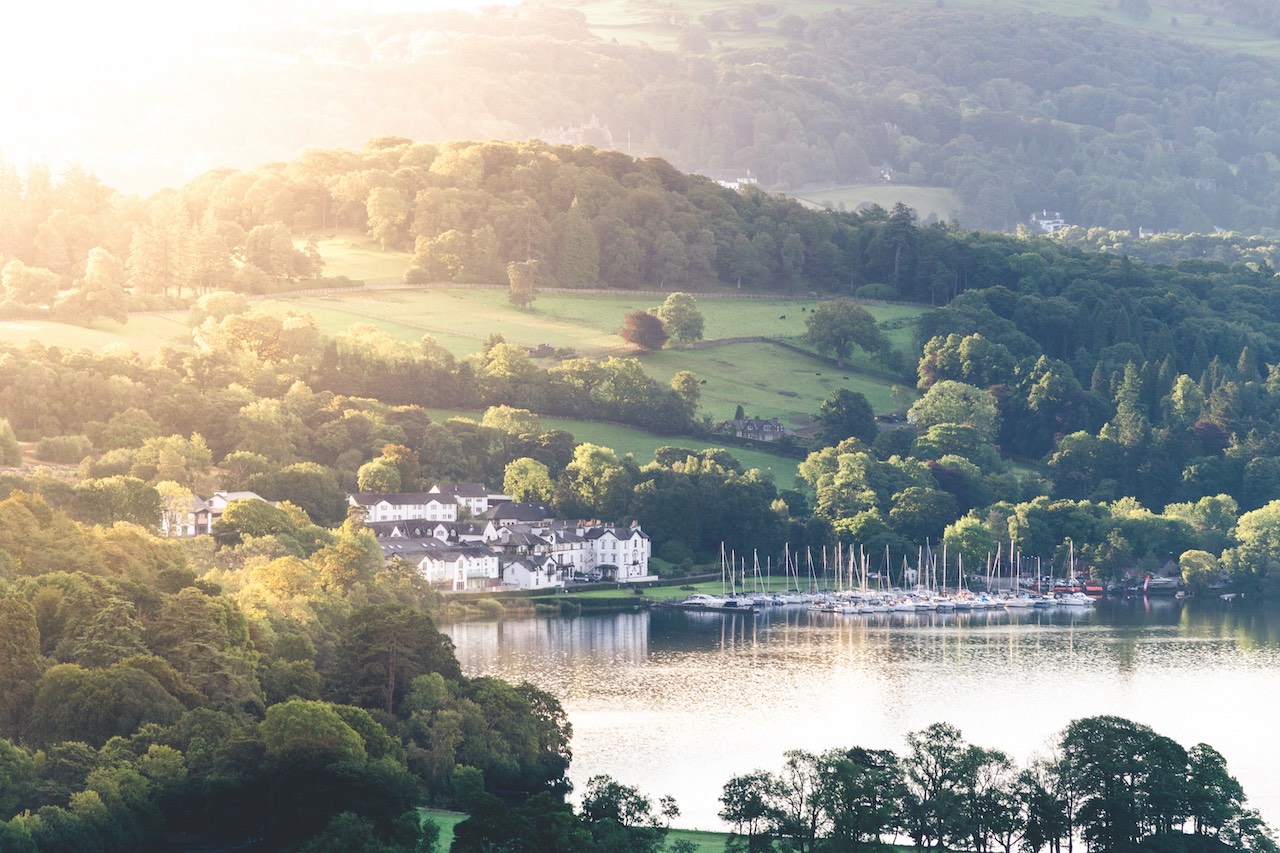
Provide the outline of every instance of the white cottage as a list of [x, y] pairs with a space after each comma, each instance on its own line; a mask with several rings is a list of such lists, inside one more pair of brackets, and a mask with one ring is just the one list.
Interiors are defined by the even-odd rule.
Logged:
[[450, 497], [436, 493], [427, 492], [423, 493], [358, 493], [349, 495], [348, 504], [363, 510], [365, 523], [410, 520], [445, 521], [456, 521], [458, 516], [458, 504]]

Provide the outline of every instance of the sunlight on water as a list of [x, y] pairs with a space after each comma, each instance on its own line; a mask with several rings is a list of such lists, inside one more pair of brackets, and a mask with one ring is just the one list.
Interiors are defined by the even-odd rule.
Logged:
[[1217, 747], [1266, 819], [1280, 823], [1280, 746], [1267, 733], [1272, 707], [1280, 695], [1280, 643], [1275, 620], [1258, 613], [1209, 610], [1197, 615], [1171, 601], [1150, 605], [1105, 602], [1098, 611], [844, 616], [783, 607], [755, 615], [658, 611], [598, 617], [452, 625], [450, 630], [465, 672], [532, 682], [560, 697], [574, 726], [572, 779], [580, 789], [591, 775], [606, 773], [652, 796], [673, 795], [682, 808], [681, 826], [718, 829], [719, 789], [733, 775], [756, 769], [779, 770], [785, 750], [854, 746], [904, 749], [904, 734], [938, 721], [951, 722], [973, 743], [1003, 750], [1023, 762], [1073, 719], [1102, 713], [1128, 716], [1189, 747], [1202, 741]]

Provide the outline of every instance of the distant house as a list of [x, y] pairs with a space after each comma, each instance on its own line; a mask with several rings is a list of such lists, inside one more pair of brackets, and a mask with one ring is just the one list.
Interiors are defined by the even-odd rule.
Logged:
[[214, 523], [221, 517], [230, 503], [239, 500], [255, 500], [270, 503], [256, 493], [249, 491], [215, 491], [207, 500], [193, 496], [190, 509], [186, 516], [175, 523], [170, 519], [168, 513], [163, 513], [161, 519], [161, 531], [166, 536], [183, 536], [212, 535]]
[[730, 168], [726, 169], [713, 169], [701, 170], [702, 174], [724, 187], [740, 192], [744, 187], [758, 185], [758, 179], [753, 176], [750, 168]]
[[358, 507], [364, 511], [364, 519], [366, 523], [410, 520], [457, 521], [458, 504], [449, 496], [443, 496], [437, 493], [359, 493], [350, 495], [348, 501], [350, 506]]
[[625, 582], [648, 576], [648, 560], [651, 553], [651, 543], [648, 536], [638, 527], [624, 528], [600, 526], [584, 531], [584, 538], [592, 544], [592, 553], [595, 563], [593, 567], [605, 580]]
[[1029, 218], [1030, 223], [1034, 225], [1040, 229], [1042, 233], [1051, 234], [1070, 226], [1062, 217], [1060, 212], [1054, 211], [1042, 210], [1041, 212], [1032, 214]]
[[565, 585], [561, 569], [555, 561], [548, 557], [537, 557], [531, 558], [519, 557], [503, 562], [501, 573], [504, 584], [522, 589], [534, 589], [558, 587]]
[[482, 516], [489, 508], [491, 495], [482, 483], [449, 483], [447, 484], [437, 484], [428, 489], [430, 493], [439, 495], [443, 498], [451, 497], [458, 506], [463, 507], [474, 517]]
[[796, 435], [795, 431], [785, 426], [776, 418], [765, 419], [757, 418], [744, 418], [725, 421], [715, 429], [715, 433], [758, 441], [773, 442], [785, 437], [792, 437]]
[[420, 520], [457, 522], [461, 510], [476, 518], [483, 516], [491, 506], [510, 500], [508, 496], [489, 493], [483, 485], [478, 483], [449, 483], [433, 485], [427, 492], [375, 493], [356, 493], [348, 496], [348, 505], [363, 510], [365, 524], [389, 521]]
[[457, 591], [492, 588], [501, 584], [501, 563], [499, 554], [481, 545], [449, 545], [432, 538], [381, 544], [384, 557], [389, 561], [398, 558], [410, 563], [432, 586]]
[[[368, 493], [350, 495], [350, 504], [364, 510], [366, 527], [376, 536], [386, 561], [405, 560], [438, 589], [456, 591], [506, 586], [527, 589], [561, 586], [572, 577], [594, 576], [623, 583], [647, 578], [653, 543], [639, 526], [624, 527], [580, 520], [557, 519], [551, 506], [538, 502], [514, 502], [504, 495], [489, 495], [480, 484], [442, 484], [428, 492], [390, 495]], [[426, 514], [448, 515], [448, 507], [478, 507], [482, 499], [490, 504], [483, 518], [463, 522], [453, 518], [429, 518]]]

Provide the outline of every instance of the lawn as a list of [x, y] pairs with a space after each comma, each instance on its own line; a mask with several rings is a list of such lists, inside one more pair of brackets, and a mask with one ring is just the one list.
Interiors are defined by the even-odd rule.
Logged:
[[440, 829], [440, 834], [437, 840], [436, 850], [443, 851], [448, 851], [452, 844], [454, 836], [453, 831], [454, 827], [469, 816], [463, 812], [424, 808], [419, 810], [423, 818], [431, 819]]
[[[656, 448], [671, 445], [696, 450], [723, 446], [713, 441], [659, 435], [620, 425], [543, 416], [540, 420], [544, 430], [559, 429], [572, 433], [577, 440], [611, 448], [621, 454], [631, 454], [642, 465], [652, 461]], [[729, 452], [747, 469], [756, 468], [773, 473], [775, 483], [779, 489], [794, 488], [798, 460], [760, 450], [729, 447]], [[441, 409], [428, 409], [431, 418], [441, 421], [453, 417], [462, 417], [479, 421], [484, 413]]]
[[633, 296], [540, 294], [532, 311], [522, 311], [508, 302], [506, 289], [475, 289], [441, 287], [420, 290], [359, 291], [321, 296], [283, 297], [259, 302], [254, 307], [264, 311], [293, 311], [312, 315], [323, 332], [332, 335], [360, 322], [375, 324], [399, 340], [415, 340], [428, 334], [459, 357], [475, 353], [490, 334], [497, 332], [513, 343], [530, 346], [545, 342], [591, 354], [630, 351], [617, 334], [626, 311], [653, 307], [654, 298]]
[[[691, 370], [704, 382], [701, 409], [715, 421], [730, 419], [739, 403], [752, 417], [777, 417], [794, 427], [803, 427], [829, 393], [841, 387], [863, 393], [878, 414], [896, 410], [901, 405], [892, 391], [897, 383], [851, 369], [838, 369], [816, 359], [766, 343], [744, 343], [697, 350], [672, 349], [640, 354], [617, 337], [616, 328], [626, 310], [655, 307], [659, 298], [632, 295], [542, 294], [530, 313], [508, 304], [505, 291], [449, 288], [404, 291], [362, 291], [321, 296], [278, 298], [257, 303], [258, 310], [310, 314], [325, 334], [333, 335], [361, 322], [375, 324], [396, 339], [408, 341], [430, 335], [460, 358], [477, 351], [486, 337], [497, 331], [513, 343], [530, 346], [544, 342], [585, 355], [637, 355], [651, 377], [665, 384], [679, 370]], [[820, 302], [815, 299], [761, 300], [705, 297], [699, 300], [707, 339], [768, 336], [799, 343], [805, 331], [806, 313]], [[887, 333], [895, 348], [913, 350], [912, 328], [902, 321], [917, 317], [924, 309], [899, 305], [868, 305], [876, 320], [894, 325]], [[876, 371], [878, 365], [865, 353], [854, 354], [853, 367]]]
[[186, 345], [190, 343], [190, 331], [181, 315], [134, 314], [125, 325], [109, 320], [96, 320], [89, 328], [46, 320], [26, 319], [0, 322], [0, 341], [20, 348], [35, 340], [45, 346], [54, 346], [69, 349], [87, 349], [96, 353], [110, 345], [122, 345], [146, 357], [152, 356], [163, 343]]
[[[675, 840], [684, 839], [694, 844], [697, 853], [723, 853], [729, 836], [725, 833], [675, 829], [671, 829], [667, 836], [667, 849]], [[465, 813], [435, 809], [421, 809], [422, 817], [432, 819], [441, 829], [436, 849], [440, 851], [448, 851], [453, 841], [453, 828], [468, 816]]]
[[[348, 232], [318, 237], [316, 241], [318, 250], [325, 263], [323, 273], [328, 278], [345, 277], [370, 284], [401, 283], [412, 258], [411, 253], [392, 249], [384, 250], [376, 242], [357, 232]], [[301, 249], [306, 243], [304, 239], [296, 242]]]
[[701, 350], [666, 350], [646, 355], [641, 360], [647, 372], [658, 381], [667, 381], [679, 370], [692, 370], [702, 381], [701, 410], [717, 422], [731, 418], [740, 403], [749, 416], [768, 418], [777, 417], [794, 427], [806, 425], [823, 400], [839, 387], [864, 394], [873, 410], [880, 414], [898, 409], [893, 389], [898, 383], [835, 367], [826, 363], [768, 343], [743, 343]]

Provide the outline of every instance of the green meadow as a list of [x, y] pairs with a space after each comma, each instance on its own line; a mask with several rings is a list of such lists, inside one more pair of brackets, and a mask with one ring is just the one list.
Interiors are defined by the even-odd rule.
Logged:
[[[617, 329], [626, 310], [654, 308], [661, 300], [653, 296], [555, 293], [540, 295], [533, 311], [521, 311], [507, 302], [505, 290], [436, 287], [418, 290], [365, 290], [267, 298], [254, 302], [255, 311], [309, 314], [325, 334], [337, 334], [359, 323], [371, 323], [399, 340], [412, 341], [429, 334], [460, 358], [475, 353], [488, 335], [497, 332], [514, 343], [530, 346], [545, 342], [557, 348], [591, 356], [637, 356], [648, 374], [665, 385], [677, 371], [692, 370], [701, 381], [701, 412], [715, 423], [730, 419], [740, 404], [750, 417], [776, 417], [796, 430], [808, 426], [821, 401], [839, 387], [863, 393], [877, 413], [900, 409], [902, 389], [873, 371], [877, 367], [866, 354], [855, 355], [853, 368], [836, 368], [821, 360], [765, 342], [736, 343], [702, 349], [669, 349], [642, 354], [618, 338]], [[42, 320], [0, 323], [0, 340], [21, 346], [32, 340], [48, 345], [97, 351], [113, 346], [124, 347], [150, 358], [163, 343], [180, 347], [190, 342], [184, 313], [134, 314], [126, 324], [98, 320], [90, 329]], [[767, 336], [799, 344], [807, 312], [818, 304], [818, 299], [746, 299], [700, 298], [707, 338]], [[697, 449], [721, 446], [714, 442], [672, 438], [614, 424], [544, 418], [547, 427], [570, 431], [577, 439], [611, 447], [647, 462], [656, 448], [674, 443]], [[797, 460], [763, 451], [729, 448], [745, 467], [771, 471], [780, 489], [793, 487]], [[914, 345], [909, 327], [900, 322], [919, 315], [921, 309], [907, 306], [867, 306], [879, 321], [892, 323], [888, 333], [895, 346], [906, 350]], [[449, 412], [434, 415], [479, 418], [479, 413]]]
[[[729, 836], [725, 833], [675, 829], [670, 829], [667, 836], [667, 848], [677, 840], [683, 839], [693, 844], [695, 853], [724, 853]], [[441, 829], [436, 849], [443, 851], [449, 850], [454, 838], [454, 827], [467, 817], [466, 813], [436, 809], [421, 809], [422, 816], [431, 820]]]
[[743, 343], [701, 350], [664, 350], [644, 356], [641, 360], [647, 372], [656, 379], [666, 381], [679, 370], [691, 370], [707, 384], [702, 385], [701, 410], [715, 420], [730, 419], [739, 403], [750, 417], [777, 417], [793, 427], [805, 426], [822, 401], [838, 388], [844, 388], [864, 394], [875, 412], [890, 412], [897, 407], [892, 391], [895, 383], [833, 366], [818, 360], [766, 343]]
[[[388, 284], [401, 283], [412, 258], [412, 253], [391, 249], [385, 250], [359, 232], [333, 234], [316, 238], [317, 248], [325, 263], [324, 276], [332, 278], [343, 277], [372, 284]], [[298, 241], [300, 249], [304, 241]]]
[[[653, 460], [655, 450], [664, 446], [677, 446], [697, 451], [724, 446], [720, 443], [683, 437], [664, 436], [617, 424], [542, 416], [540, 421], [544, 430], [559, 429], [573, 434], [576, 440], [611, 448], [621, 454], [631, 454], [641, 466]], [[729, 451], [747, 469], [755, 468], [772, 473], [775, 483], [779, 489], [794, 488], [798, 460], [761, 450], [730, 447]], [[456, 417], [479, 421], [484, 413], [478, 412], [432, 408], [427, 411], [434, 420], [441, 421]]]
[[36, 319], [24, 319], [0, 322], [0, 342], [20, 347], [35, 341], [45, 346], [69, 349], [87, 349], [93, 352], [100, 352], [109, 347], [123, 347], [146, 357], [152, 356], [163, 343], [186, 347], [190, 341], [190, 331], [185, 322], [185, 312], [171, 314], [134, 314], [123, 324], [109, 320], [97, 320], [89, 327]]

